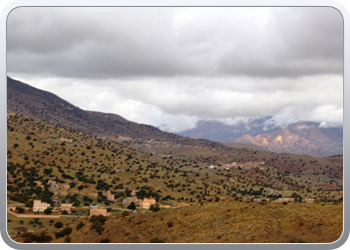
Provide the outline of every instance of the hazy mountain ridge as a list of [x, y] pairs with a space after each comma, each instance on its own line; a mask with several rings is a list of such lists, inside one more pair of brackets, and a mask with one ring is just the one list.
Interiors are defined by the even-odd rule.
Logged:
[[246, 134], [249, 134], [254, 136], [266, 132], [271, 132], [279, 129], [273, 125], [275, 124], [267, 122], [273, 117], [268, 116], [260, 118], [251, 119], [247, 121], [240, 121], [233, 125], [228, 125], [224, 123], [217, 121], [206, 121], [202, 120], [198, 121], [197, 126], [192, 129], [180, 132], [179, 134], [184, 136], [188, 136], [192, 138], [203, 138], [215, 141], [226, 142], [233, 142], [237, 138], [242, 136]]
[[234, 125], [229, 125], [216, 121], [199, 121], [196, 128], [179, 133], [193, 138], [203, 138], [215, 141], [243, 143], [252, 143], [272, 151], [279, 152], [284, 152], [296, 154], [307, 154], [321, 156], [326, 156], [343, 153], [343, 127], [322, 127], [320, 123], [304, 121], [299, 121], [291, 124], [283, 128], [274, 124], [270, 117], [262, 117], [264, 118], [252, 119], [246, 122], [242, 121]]

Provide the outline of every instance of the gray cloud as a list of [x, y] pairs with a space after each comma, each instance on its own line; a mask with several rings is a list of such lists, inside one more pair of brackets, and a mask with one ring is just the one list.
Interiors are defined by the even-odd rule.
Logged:
[[283, 126], [298, 120], [307, 120], [323, 122], [324, 126], [342, 124], [343, 100], [343, 21], [339, 12], [332, 8], [132, 8], [31, 8], [17, 8], [9, 14], [7, 26], [7, 69], [10, 76], [51, 92], [84, 109], [115, 113], [135, 122], [150, 124], [174, 132], [193, 128], [198, 120], [217, 120], [230, 124], [253, 117], [272, 116], [274, 123]]
[[108, 78], [156, 76], [204, 75], [211, 76], [224, 75], [233, 76], [238, 75], [254, 77], [293, 77], [323, 74], [342, 74], [343, 38], [343, 21], [339, 12], [331, 8], [160, 8], [27, 8], [22, 7], [10, 12], [7, 25], [8, 72], [20, 72], [79, 78]]
[[315, 8], [294, 8], [287, 9], [283, 8], [273, 9], [273, 14], [268, 23], [268, 28], [262, 30], [261, 34], [250, 33], [252, 26], [247, 33], [245, 39], [239, 40], [236, 46], [231, 49], [220, 61], [220, 71], [229, 74], [246, 75], [256, 77], [294, 77], [323, 74], [342, 74], [343, 70], [343, 20], [341, 15], [336, 9], [323, 7]]

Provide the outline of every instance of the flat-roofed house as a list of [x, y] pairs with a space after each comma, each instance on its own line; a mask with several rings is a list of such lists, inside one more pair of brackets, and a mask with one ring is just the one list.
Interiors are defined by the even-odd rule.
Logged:
[[66, 211], [70, 211], [72, 207], [72, 203], [62, 203], [61, 206], [61, 211], [65, 210]]
[[107, 196], [107, 200], [112, 201], [114, 201], [114, 197], [115, 197], [113, 193], [112, 195], [108, 189]]
[[140, 207], [145, 209], [149, 209], [152, 204], [156, 204], [156, 200], [155, 199], [151, 199], [143, 198], [145, 199], [140, 202]]
[[111, 214], [107, 212], [107, 209], [91, 208], [90, 211], [90, 217], [95, 215], [96, 216], [102, 215], [103, 216], [108, 216]]
[[137, 197], [127, 197], [122, 200], [122, 204], [123, 206], [127, 206], [131, 204], [131, 202], [132, 202], [136, 203], [137, 201]]
[[43, 202], [40, 201], [42, 200], [34, 200], [33, 207], [33, 212], [44, 212], [50, 205], [50, 204]]

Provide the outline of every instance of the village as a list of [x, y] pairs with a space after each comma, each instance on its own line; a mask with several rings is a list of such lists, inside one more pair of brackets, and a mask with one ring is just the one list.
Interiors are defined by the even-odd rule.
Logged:
[[[61, 198], [70, 194], [78, 194], [83, 195], [91, 201], [91, 198], [98, 198], [100, 194], [89, 189], [85, 190], [70, 190], [70, 185], [60, 184], [50, 179], [47, 183], [50, 187], [50, 189], [54, 194], [51, 198], [51, 204], [47, 202], [43, 202], [40, 200], [33, 199], [33, 207], [29, 207], [24, 204], [17, 204], [17, 206], [11, 205], [8, 206], [8, 212], [17, 217], [28, 218], [59, 218], [63, 215], [74, 215], [78, 217], [82, 215], [95, 216], [111, 216], [114, 212], [121, 213], [124, 211], [136, 213], [137, 211], [146, 212], [146, 210], [151, 210], [156, 211], [160, 209], [174, 209], [188, 206], [191, 205], [187, 203], [167, 202], [158, 202], [152, 197], [148, 198], [138, 199], [137, 194], [138, 190], [132, 190], [129, 197], [123, 198], [120, 202], [115, 199], [115, 195], [108, 190], [105, 194], [108, 205], [101, 206], [101, 205], [87, 205], [86, 202], [83, 206], [79, 206], [79, 203], [63, 203]], [[44, 188], [42, 181], [35, 181], [38, 187]]]
[[[106, 193], [106, 200], [110, 202], [109, 206], [91, 205], [77, 206], [77, 204], [71, 203], [63, 203], [60, 198], [68, 193], [79, 193], [87, 197], [96, 198], [100, 195], [96, 192], [88, 191], [73, 190], [70, 192], [70, 185], [65, 185], [59, 184], [52, 180], [48, 180], [47, 184], [50, 185], [50, 189], [55, 192], [51, 199], [53, 206], [46, 202], [42, 202], [41, 200], [33, 200], [33, 206], [29, 207], [24, 204], [10, 205], [8, 207], [8, 212], [17, 217], [24, 218], [59, 218], [63, 215], [75, 216], [79, 217], [83, 215], [88, 217], [101, 215], [104, 216], [111, 216], [116, 211], [120, 213], [127, 211], [133, 213], [150, 211], [157, 211], [160, 209], [176, 209], [189, 206], [191, 205], [188, 203], [178, 203], [174, 201], [170, 202], [158, 202], [152, 197], [148, 198], [138, 199], [137, 194], [138, 190], [132, 190], [129, 197], [121, 198], [121, 202], [117, 202], [114, 195], [108, 190]], [[241, 202], [253, 202], [265, 204], [269, 202], [284, 203], [292, 203], [296, 202], [294, 198], [279, 198], [275, 200], [264, 197], [258, 197], [245, 195], [244, 197], [237, 196]], [[309, 198], [298, 202], [313, 203], [315, 199]], [[43, 182], [36, 181], [37, 185], [44, 188]]]

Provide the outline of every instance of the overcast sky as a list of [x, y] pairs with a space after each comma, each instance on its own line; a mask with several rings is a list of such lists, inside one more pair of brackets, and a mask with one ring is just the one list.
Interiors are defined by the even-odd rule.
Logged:
[[29, 7], [12, 10], [7, 21], [7, 75], [36, 87], [52, 92], [82, 109], [114, 113], [136, 122], [157, 126], [172, 132], [176, 132], [195, 127], [197, 120], [219, 120], [231, 125], [242, 119], [272, 115], [277, 124], [284, 125], [299, 120], [317, 121], [329, 125], [342, 125], [343, 119], [343, 18], [336, 9], [327, 7], [239, 8], [153, 8], [48, 8]]

